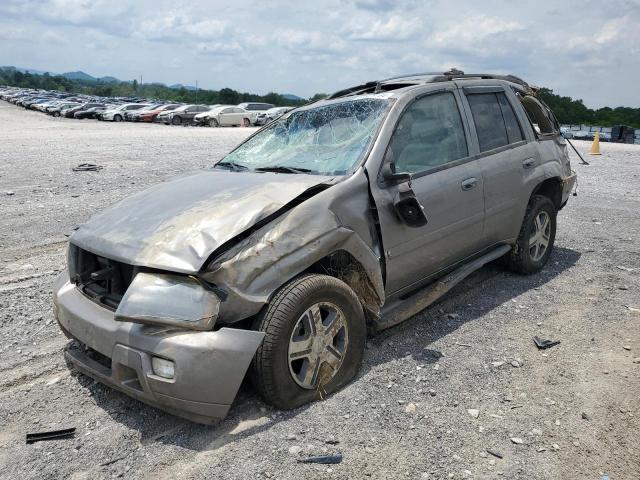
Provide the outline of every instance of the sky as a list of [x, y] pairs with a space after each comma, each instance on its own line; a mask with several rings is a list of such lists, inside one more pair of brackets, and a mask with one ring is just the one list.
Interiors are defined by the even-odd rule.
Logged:
[[324, 0], [285, 2], [277, 0], [257, 1], [109, 0], [0, 0], [0, 64], [60, 73], [79, 69], [97, 77], [110, 75], [125, 80], [157, 81], [169, 84], [180, 83], [215, 89], [226, 87], [259, 94], [275, 91], [308, 97], [316, 93], [328, 93], [363, 82], [407, 73], [445, 71], [454, 67], [469, 73], [510, 73], [521, 77], [531, 84], [551, 88], [556, 93], [582, 99], [588, 107], [617, 106], [640, 107], [640, 0], [580, 0], [527, 2], [427, 0]]

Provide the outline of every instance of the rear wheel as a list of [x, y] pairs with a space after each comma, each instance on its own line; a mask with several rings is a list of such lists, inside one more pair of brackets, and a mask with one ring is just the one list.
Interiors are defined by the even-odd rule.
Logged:
[[244, 118], [242, 124], [243, 127], [249, 127], [250, 125], [250, 120], [248, 118]]
[[257, 330], [264, 331], [266, 335], [254, 358], [251, 371], [252, 384], [265, 400], [278, 408], [291, 409], [327, 395], [341, 388], [354, 378], [361, 365], [366, 338], [366, 330], [363, 311], [357, 296], [347, 284], [333, 277], [322, 275], [306, 275], [289, 282], [277, 293], [257, 320]]
[[219, 125], [218, 119], [212, 118], [210, 119], [209, 120], [209, 126], [212, 127], [218, 127]]
[[510, 269], [516, 272], [524, 274], [538, 273], [546, 264], [553, 248], [556, 231], [556, 220], [557, 212], [554, 204], [547, 196], [534, 195], [530, 199], [516, 244], [508, 256], [507, 262]]

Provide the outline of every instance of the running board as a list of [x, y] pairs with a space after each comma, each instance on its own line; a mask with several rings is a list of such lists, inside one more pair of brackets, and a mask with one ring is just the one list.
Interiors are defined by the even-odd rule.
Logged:
[[425, 309], [439, 299], [456, 285], [472, 273], [490, 262], [499, 258], [511, 250], [511, 245], [501, 245], [488, 253], [470, 262], [465, 264], [416, 293], [408, 298], [390, 306], [389, 311], [383, 311], [382, 315], [375, 323], [373, 330], [376, 332], [392, 327], [404, 321]]

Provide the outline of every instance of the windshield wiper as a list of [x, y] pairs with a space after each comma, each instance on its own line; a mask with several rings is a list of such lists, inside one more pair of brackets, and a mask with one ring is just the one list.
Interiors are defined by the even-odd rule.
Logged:
[[243, 171], [249, 169], [246, 166], [237, 164], [233, 162], [227, 161], [222, 161], [215, 164], [214, 168], [218, 167], [225, 168], [229, 169], [233, 171]]
[[311, 173], [313, 170], [302, 168], [298, 168], [281, 165], [273, 166], [258, 167], [254, 169], [255, 171], [262, 172], [290, 173], [295, 174], [300, 174]]

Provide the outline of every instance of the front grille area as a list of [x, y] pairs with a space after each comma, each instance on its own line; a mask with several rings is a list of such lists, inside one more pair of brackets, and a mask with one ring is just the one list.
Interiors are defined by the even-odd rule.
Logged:
[[97, 255], [70, 244], [69, 255], [69, 271], [71, 281], [75, 283], [79, 290], [94, 301], [110, 309], [116, 310], [124, 294], [138, 271], [136, 267]]

